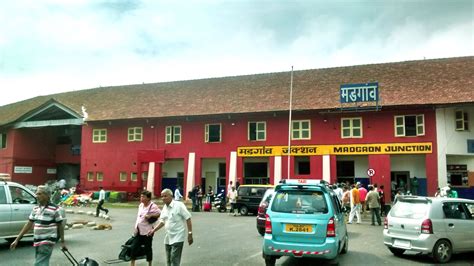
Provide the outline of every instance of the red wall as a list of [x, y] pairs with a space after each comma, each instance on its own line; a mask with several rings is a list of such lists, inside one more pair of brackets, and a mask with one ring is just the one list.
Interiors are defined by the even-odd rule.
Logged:
[[[55, 127], [42, 127], [40, 128], [25, 128], [10, 130], [7, 134], [7, 149], [0, 150], [0, 172], [4, 172], [8, 173], [12, 176], [12, 180], [24, 184], [32, 184], [36, 185], [43, 184], [47, 181], [52, 179], [56, 179], [56, 174], [47, 174], [47, 168], [56, 168], [58, 163], [65, 163], [80, 164], [80, 156], [73, 156], [71, 152], [71, 145], [56, 145], [57, 137]], [[13, 173], [14, 166], [23, 166], [32, 167], [32, 173]]]
[[14, 181], [25, 184], [32, 184], [36, 185], [43, 184], [48, 180], [57, 178], [55, 174], [47, 174], [47, 168], [55, 168], [55, 149], [56, 141], [53, 129], [52, 127], [47, 127], [43, 128], [28, 128], [16, 130], [13, 133], [13, 142], [14, 147], [13, 154], [13, 166], [28, 166], [33, 168], [32, 174], [17, 174], [13, 173], [12, 178]]
[[[229, 154], [239, 146], [287, 145], [288, 119], [287, 115], [268, 114], [241, 116], [234, 115], [202, 119], [192, 117], [187, 120], [147, 120], [143, 119], [131, 121], [96, 123], [91, 122], [83, 126], [82, 133], [81, 181], [88, 188], [96, 188], [100, 185], [96, 181], [90, 182], [86, 181], [86, 175], [88, 171], [96, 172], [101, 170], [104, 174], [104, 181], [100, 184], [107, 188], [132, 191], [139, 187], [139, 183], [130, 181], [124, 182], [119, 182], [119, 171], [138, 172], [136, 163], [138, 150], [165, 150], [165, 159], [178, 158], [184, 159], [184, 172], [187, 173], [187, 166], [188, 154], [193, 151], [196, 155], [196, 184], [201, 176], [200, 162], [202, 158], [225, 158], [229, 167]], [[435, 114], [433, 110], [427, 109], [421, 110], [364, 112], [352, 114], [321, 114], [314, 112], [309, 114], [293, 113], [293, 120], [311, 120], [311, 131], [312, 135], [310, 140], [292, 141], [292, 145], [385, 143], [428, 142], [436, 143]], [[416, 114], [425, 114], [425, 136], [417, 137], [394, 137], [394, 115], [413, 115]], [[340, 117], [363, 117], [363, 139], [340, 139]], [[379, 173], [384, 179], [380, 180], [379, 184], [385, 184], [386, 189], [390, 187], [390, 155], [369, 155], [369, 165], [382, 169]], [[247, 131], [248, 121], [267, 121], [267, 141], [247, 141]], [[428, 193], [432, 194], [436, 188], [437, 176], [436, 149], [433, 145], [433, 154], [426, 156], [426, 164], [428, 180]], [[204, 127], [205, 123], [222, 123], [222, 143], [204, 143]], [[165, 144], [165, 127], [171, 125], [180, 125], [182, 129], [182, 144]], [[144, 127], [144, 140], [140, 142], [127, 142], [127, 128], [134, 126]], [[311, 178], [322, 179], [322, 156], [312, 156], [311, 161]], [[107, 143], [92, 143], [92, 128], [107, 128]], [[237, 177], [243, 177], [243, 159], [238, 156], [237, 165]], [[333, 181], [336, 174], [336, 156], [331, 156], [331, 177]], [[282, 173], [285, 178], [287, 172], [287, 165], [285, 156], [282, 161]], [[269, 173], [273, 173], [273, 160], [269, 160], [270, 169]], [[291, 159], [291, 173], [294, 173], [294, 161]], [[310, 176], [300, 176], [306, 179]]]

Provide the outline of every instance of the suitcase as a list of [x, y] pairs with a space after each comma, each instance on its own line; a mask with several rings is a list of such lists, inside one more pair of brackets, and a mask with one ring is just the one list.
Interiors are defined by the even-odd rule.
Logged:
[[209, 196], [207, 196], [205, 202], [203, 204], [203, 210], [206, 212], [210, 212], [211, 210], [212, 204], [211, 206], [211, 201]]
[[[121, 252], [119, 254], [119, 260], [124, 261], [130, 261], [131, 259], [131, 251], [132, 253], [131, 247], [136, 238], [136, 236], [133, 236], [129, 239], [121, 246], [122, 248]], [[144, 252], [144, 245], [142, 244], [138, 249], [137, 260], [146, 258], [146, 256]]]
[[205, 202], [203, 205], [203, 210], [206, 212], [210, 212], [211, 208], [211, 203], [209, 202]]
[[67, 248], [61, 248], [62, 251], [68, 260], [75, 266], [99, 266], [99, 264], [94, 260], [87, 257], [86, 257], [79, 262], [75, 259], [73, 255], [71, 254]]

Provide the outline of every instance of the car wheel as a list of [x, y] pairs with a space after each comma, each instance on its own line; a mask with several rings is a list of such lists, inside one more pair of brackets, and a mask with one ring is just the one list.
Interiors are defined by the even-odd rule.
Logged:
[[240, 214], [243, 216], [249, 215], [248, 214], [248, 210], [247, 206], [241, 206], [239, 210]]
[[442, 239], [437, 242], [434, 247], [432, 252], [433, 258], [436, 262], [441, 263], [445, 263], [449, 261], [452, 255], [452, 247], [449, 241]]
[[265, 234], [265, 229], [263, 228], [259, 228], [257, 229], [259, 234], [262, 236], [266, 235]]
[[268, 266], [274, 266], [276, 263], [276, 257], [272, 256], [265, 256], [265, 265]]
[[345, 241], [343, 249], [341, 250], [341, 254], [346, 254], [348, 252], [349, 244], [349, 239], [347, 234], [346, 233], [345, 240]]
[[405, 251], [404, 249], [394, 248], [393, 247], [389, 247], [389, 249], [395, 256], [399, 256], [403, 254]]

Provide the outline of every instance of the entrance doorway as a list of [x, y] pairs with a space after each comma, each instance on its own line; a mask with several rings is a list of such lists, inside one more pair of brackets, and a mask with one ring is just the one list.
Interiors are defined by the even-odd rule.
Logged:
[[395, 172], [391, 172], [391, 187], [392, 201], [398, 189], [400, 189], [402, 194], [404, 194], [410, 189], [410, 185], [409, 181], [410, 173], [409, 171], [399, 171]]
[[248, 162], [244, 163], [244, 184], [268, 184], [269, 182], [268, 171], [268, 163], [266, 162]]
[[[58, 164], [56, 167], [57, 169], [57, 180], [64, 179], [66, 180], [66, 186], [67, 188], [74, 187], [80, 182], [80, 165], [78, 164], [71, 164], [66, 163], [62, 164]], [[82, 183], [81, 186], [83, 185]]]
[[354, 161], [337, 161], [336, 165], [337, 169], [336, 171], [337, 175], [337, 182], [340, 183], [346, 183], [353, 184], [355, 181], [355, 166]]

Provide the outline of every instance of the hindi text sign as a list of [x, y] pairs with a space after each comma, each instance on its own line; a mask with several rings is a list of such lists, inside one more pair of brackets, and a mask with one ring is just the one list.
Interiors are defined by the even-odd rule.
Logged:
[[378, 101], [379, 97], [379, 87], [377, 82], [372, 83], [352, 84], [344, 84], [340, 86], [340, 103], [345, 103], [366, 102], [374, 102]]

